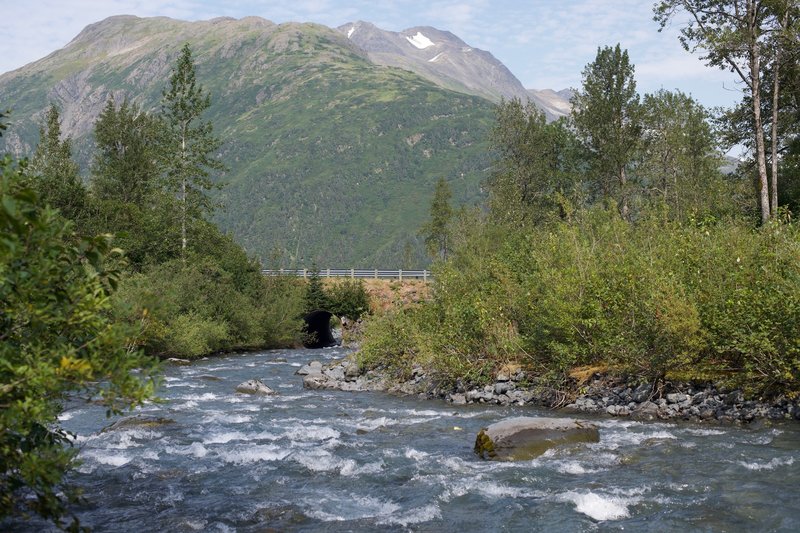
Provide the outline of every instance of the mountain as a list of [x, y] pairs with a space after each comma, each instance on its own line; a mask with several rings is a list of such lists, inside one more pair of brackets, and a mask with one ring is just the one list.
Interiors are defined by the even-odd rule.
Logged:
[[[496, 87], [514, 86], [512, 75], [488, 53], [472, 50], [454, 35], [429, 28], [413, 28], [399, 41], [370, 25], [375, 36], [369, 48], [390, 48], [409, 45], [408, 58], [429, 48], [426, 39], [439, 43], [441, 68], [422, 73], [410, 58], [405, 66], [380, 63], [356, 34], [315, 24], [278, 24], [256, 17], [189, 22], [160, 17], [115, 16], [89, 26], [62, 49], [24, 67], [0, 76], [0, 107], [13, 109], [12, 122], [0, 150], [29, 155], [38, 139], [38, 126], [50, 101], [62, 108], [62, 129], [72, 137], [76, 155], [85, 170], [92, 154], [92, 126], [109, 97], [133, 99], [149, 110], [157, 110], [161, 94], [183, 43], [190, 43], [196, 60], [198, 81], [212, 94], [212, 105], [206, 114], [224, 143], [221, 155], [230, 170], [217, 178], [225, 185], [217, 195], [224, 207], [214, 218], [252, 253], [265, 258], [280, 254], [284, 265], [348, 266], [369, 268], [401, 266], [408, 243], [412, 244], [414, 267], [425, 260], [417, 230], [426, 219], [435, 182], [443, 175], [453, 188], [455, 204], [477, 203], [491, 163], [486, 139], [493, 122], [493, 104], [476, 88], [468, 91], [468, 79], [481, 78], [484, 66], [498, 72]], [[470, 68], [465, 58], [479, 58]]]
[[524, 101], [530, 98], [544, 111], [550, 121], [569, 113], [569, 98], [550, 90], [543, 91], [527, 90], [511, 71], [490, 53], [470, 46], [452, 33], [427, 26], [415, 27], [398, 32], [383, 30], [368, 22], [360, 21], [345, 24], [336, 28], [366, 53], [370, 60], [377, 64], [409, 70], [445, 88], [483, 97], [496, 103], [502, 98], [509, 99], [516, 97]]

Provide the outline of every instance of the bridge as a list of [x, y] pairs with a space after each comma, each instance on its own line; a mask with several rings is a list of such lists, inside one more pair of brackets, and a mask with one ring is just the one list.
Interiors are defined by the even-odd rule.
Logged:
[[[431, 278], [431, 272], [428, 270], [405, 270], [401, 269], [395, 270], [369, 269], [328, 269], [319, 269], [317, 272], [318, 276], [324, 278], [348, 278], [371, 279], [396, 279], [400, 281], [414, 279], [426, 281]], [[263, 269], [262, 274], [268, 276], [277, 276], [286, 275], [307, 278], [314, 273], [312, 269], [281, 269], [277, 270]]]

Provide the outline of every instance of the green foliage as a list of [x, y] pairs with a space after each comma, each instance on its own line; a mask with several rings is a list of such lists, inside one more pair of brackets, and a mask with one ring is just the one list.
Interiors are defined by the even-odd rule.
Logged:
[[[212, 217], [253, 255], [265, 258], [277, 247], [282, 253], [284, 269], [302, 266], [302, 258], [316, 258], [321, 267], [398, 268], [404, 258], [404, 242], [411, 240], [415, 250], [409, 268], [419, 268], [426, 258], [422, 245], [416, 243], [416, 232], [429, 215], [431, 185], [440, 177], [447, 179], [453, 191], [453, 206], [476, 204], [483, 196], [481, 186], [491, 162], [486, 143], [494, 106], [488, 100], [443, 89], [410, 72], [395, 68], [379, 68], [353, 50], [336, 30], [308, 24], [265, 28], [255, 20], [244, 19], [223, 24], [196, 23], [190, 36], [197, 81], [212, 95], [211, 105], [201, 117], [214, 123], [214, 132], [224, 143], [218, 154], [230, 171], [210, 172], [209, 179], [226, 182], [223, 189], [205, 191], [212, 202], [224, 205]], [[13, 102], [16, 117], [14, 131], [24, 144], [35, 145], [37, 128], [30, 121], [47, 107], [49, 90], [60, 81], [79, 78], [88, 91], [130, 95], [145, 110], [159, 110], [162, 91], [187, 37], [179, 21], [162, 18], [110, 20], [108, 35], [123, 35], [144, 44], [133, 52], [110, 55], [104, 46], [69, 46], [38, 63], [35, 71], [24, 69], [16, 77], [0, 80], [0, 92]], [[91, 131], [75, 129], [73, 147], [80, 165], [88, 167], [93, 151]], [[171, 236], [180, 248], [180, 231]], [[180, 228], [177, 216], [171, 223]]]
[[440, 178], [437, 182], [430, 208], [430, 220], [420, 229], [420, 235], [423, 236], [427, 251], [432, 258], [443, 260], [447, 259], [451, 239], [452, 231], [450, 224], [454, 214], [450, 202], [452, 195], [449, 185], [444, 178]]
[[304, 297], [304, 313], [309, 313], [316, 310], [330, 310], [331, 304], [331, 300], [324, 287], [322, 280], [319, 275], [319, 271], [314, 265], [308, 274]]
[[363, 364], [409, 368], [415, 363], [427, 365], [449, 379], [465, 376], [478, 380], [511, 360], [524, 364], [533, 375], [549, 377], [554, 383], [564, 383], [571, 368], [583, 365], [603, 365], [650, 380], [669, 378], [715, 380], [756, 393], [800, 392], [800, 339], [796, 325], [800, 319], [800, 235], [797, 226], [773, 226], [756, 231], [744, 223], [733, 221], [708, 225], [666, 221], [657, 212], [633, 224], [622, 221], [612, 210], [596, 208], [581, 213], [571, 222], [561, 221], [522, 232], [490, 227], [476, 228], [450, 261], [436, 269], [434, 301], [417, 310], [376, 319], [367, 330], [360, 358]]
[[163, 136], [159, 154], [165, 169], [169, 187], [177, 196], [180, 213], [181, 237], [181, 254], [185, 253], [188, 241], [187, 227], [191, 220], [211, 211], [212, 205], [205, 192], [213, 187], [209, 171], [223, 171], [224, 166], [215, 154], [221, 146], [221, 141], [213, 135], [213, 124], [209, 121], [202, 121], [201, 116], [210, 106], [210, 96], [196, 81], [195, 65], [189, 45], [185, 44], [170, 78], [168, 87], [163, 91], [162, 98]]
[[587, 147], [592, 180], [604, 197], [617, 199], [622, 217], [627, 219], [629, 215], [629, 190], [628, 175], [641, 139], [640, 103], [634, 78], [634, 67], [630, 62], [628, 53], [617, 44], [614, 48], [609, 47], [599, 48], [595, 60], [584, 68], [582, 88], [574, 97], [572, 118], [578, 135]]
[[567, 197], [574, 197], [580, 188], [580, 170], [583, 158], [577, 139], [565, 120], [561, 120], [547, 124], [543, 113], [531, 103], [523, 105], [518, 99], [502, 102], [496, 109], [496, 123], [492, 131], [492, 147], [496, 154], [494, 170], [489, 181], [489, 203], [492, 215], [499, 222], [513, 226], [521, 226], [540, 223], [554, 217], [566, 216], [565, 205]]
[[132, 204], [141, 209], [151, 202], [159, 185], [160, 169], [157, 163], [158, 151], [159, 120], [151, 115], [142, 111], [138, 105], [130, 103], [125, 98], [118, 108], [111, 97], [96, 122], [94, 134], [96, 146], [95, 156], [92, 165], [92, 192], [96, 200], [118, 202], [124, 204]]
[[64, 476], [74, 459], [68, 436], [58, 425], [57, 418], [64, 400], [82, 398], [103, 403], [111, 413], [139, 404], [151, 395], [154, 389], [152, 361], [127, 346], [128, 331], [108, 319], [109, 299], [120, 275], [108, 260], [118, 252], [109, 246], [109, 237], [81, 238], [73, 233], [72, 226], [55, 211], [42, 207], [22, 168], [6, 157], [0, 164], [0, 301], [0, 482], [0, 520], [10, 515], [34, 512], [63, 526], [67, 502], [75, 501], [78, 495], [64, 483]]
[[52, 103], [39, 132], [39, 142], [29, 165], [29, 173], [33, 178], [32, 184], [41, 200], [55, 209], [59, 209], [64, 217], [74, 220], [80, 219], [84, 214], [86, 195], [79, 174], [79, 167], [72, 159], [71, 138], [61, 139], [61, 131], [59, 109]]
[[729, 192], [718, 171], [722, 161], [716, 151], [716, 139], [709, 122], [709, 113], [691, 97], [679, 92], [660, 90], [655, 93], [644, 95], [642, 106], [642, 118], [644, 151], [637, 172], [649, 198], [667, 205], [671, 216], [686, 221], [690, 216], [701, 217], [708, 213], [732, 215], [733, 211], [723, 212], [726, 206], [730, 208], [731, 203], [725, 199]]
[[346, 278], [331, 284], [326, 291], [331, 304], [327, 309], [336, 316], [340, 317], [344, 316], [353, 321], [357, 320], [369, 312], [370, 306], [370, 298], [363, 281], [359, 279], [352, 279]]

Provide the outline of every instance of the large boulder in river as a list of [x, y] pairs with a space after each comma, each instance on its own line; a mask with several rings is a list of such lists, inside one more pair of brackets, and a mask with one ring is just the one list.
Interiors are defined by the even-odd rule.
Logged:
[[236, 392], [245, 394], [262, 395], [273, 395], [278, 393], [259, 380], [252, 379], [238, 385], [236, 388]]
[[174, 419], [138, 414], [140, 415], [135, 415], [124, 417], [116, 421], [112, 424], [102, 429], [101, 433], [123, 429], [138, 428], [152, 428], [175, 423]]
[[477, 436], [474, 450], [482, 459], [499, 460], [527, 460], [537, 457], [550, 448], [561, 445], [574, 443], [599, 441], [599, 433], [597, 427], [586, 421], [563, 418], [518, 417], [503, 420], [482, 429]]

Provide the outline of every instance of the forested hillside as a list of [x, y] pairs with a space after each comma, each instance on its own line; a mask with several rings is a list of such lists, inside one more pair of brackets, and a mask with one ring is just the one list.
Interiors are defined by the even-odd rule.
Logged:
[[91, 127], [111, 95], [119, 102], [126, 97], [148, 111], [157, 111], [164, 80], [184, 43], [191, 43], [197, 63], [197, 76], [213, 96], [207, 115], [223, 140], [219, 155], [225, 159], [228, 170], [210, 176], [216, 182], [226, 186], [213, 196], [223, 204], [214, 219], [251, 253], [264, 258], [280, 256], [286, 265], [332, 264], [360, 267], [398, 266], [407, 241], [414, 247], [416, 263], [425, 260], [416, 232], [438, 177], [449, 180], [459, 203], [473, 203], [480, 198], [480, 183], [487, 177], [488, 165], [486, 138], [491, 122], [491, 103], [480, 98], [445, 90], [407, 71], [375, 65], [340, 32], [316, 24], [276, 24], [254, 17], [189, 23], [165, 18], [143, 19], [123, 15], [89, 26], [65, 48], [39, 61], [0, 77], [0, 101], [13, 112], [4, 147], [18, 155], [30, 154], [49, 103], [60, 106], [64, 133], [72, 136], [75, 155], [86, 177], [93, 147]]

